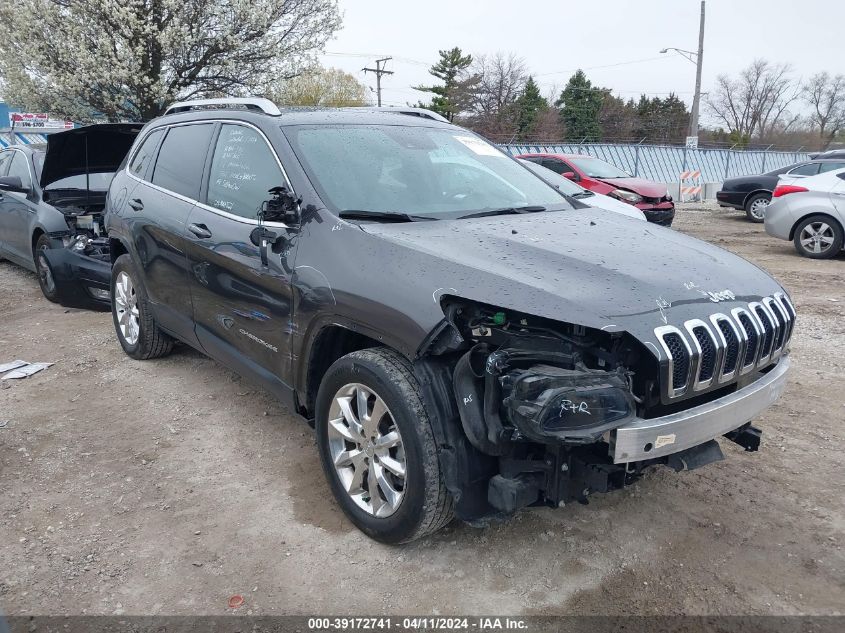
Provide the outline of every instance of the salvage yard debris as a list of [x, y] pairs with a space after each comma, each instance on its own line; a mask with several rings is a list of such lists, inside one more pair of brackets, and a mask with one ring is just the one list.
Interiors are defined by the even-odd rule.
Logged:
[[54, 364], [43, 362], [31, 363], [27, 361], [17, 360], [0, 365], [0, 373], [3, 373], [1, 380], [20, 379], [28, 377], [45, 369]]

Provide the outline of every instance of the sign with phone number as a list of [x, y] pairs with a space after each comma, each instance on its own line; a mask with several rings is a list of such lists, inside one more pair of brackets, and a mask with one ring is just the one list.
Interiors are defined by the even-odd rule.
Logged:
[[37, 129], [71, 129], [74, 125], [72, 121], [56, 119], [51, 119], [47, 113], [9, 112], [9, 125], [16, 130]]

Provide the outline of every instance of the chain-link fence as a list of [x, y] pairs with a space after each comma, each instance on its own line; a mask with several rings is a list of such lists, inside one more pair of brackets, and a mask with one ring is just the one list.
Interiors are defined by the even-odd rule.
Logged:
[[677, 183], [681, 172], [692, 170], [701, 170], [702, 183], [719, 183], [728, 178], [744, 175], [757, 174], [776, 169], [808, 158], [808, 154], [797, 152], [769, 151], [762, 150], [692, 149], [686, 147], [634, 144], [585, 143], [544, 145], [530, 144], [510, 144], [500, 146], [513, 155], [528, 153], [587, 154], [604, 160], [633, 175], [659, 182]]

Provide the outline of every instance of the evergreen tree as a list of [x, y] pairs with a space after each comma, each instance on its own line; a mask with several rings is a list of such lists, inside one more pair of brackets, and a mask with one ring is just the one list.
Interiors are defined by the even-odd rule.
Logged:
[[560, 109], [560, 115], [567, 139], [574, 140], [598, 140], [601, 135], [601, 129], [599, 117], [606, 90], [593, 86], [583, 71], [579, 69], [570, 79], [555, 103]]
[[539, 87], [530, 75], [526, 82], [522, 93], [515, 103], [516, 111], [516, 117], [517, 135], [520, 140], [524, 140], [531, 136], [535, 131], [540, 113], [548, 109], [548, 103], [545, 98], [541, 95]]
[[415, 90], [432, 93], [432, 100], [430, 104], [419, 102], [418, 106], [430, 109], [453, 121], [454, 117], [468, 106], [472, 97], [472, 90], [479, 80], [467, 72], [472, 63], [473, 59], [470, 54], [464, 55], [460, 48], [455, 47], [450, 50], [439, 50], [440, 60], [430, 68], [429, 73], [444, 83], [442, 85], [428, 86], [414, 86]]

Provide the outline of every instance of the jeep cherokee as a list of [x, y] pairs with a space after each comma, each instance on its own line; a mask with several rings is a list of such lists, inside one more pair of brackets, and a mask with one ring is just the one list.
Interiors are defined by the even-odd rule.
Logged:
[[575, 206], [513, 158], [471, 132], [419, 111], [395, 113], [364, 109], [283, 112], [262, 98], [179, 103], [144, 128], [109, 188], [106, 218], [113, 267], [111, 281], [112, 314], [119, 343], [132, 359], [164, 356], [180, 340], [262, 385], [315, 427], [319, 456], [334, 496], [351, 521], [373, 539], [403, 543], [437, 530], [455, 516], [472, 523], [534, 505], [558, 506], [630, 484], [653, 464], [688, 470], [722, 458], [716, 438], [723, 436], [755, 451], [761, 435], [749, 422], [779, 397], [789, 365], [788, 348], [796, 314], [787, 293], [769, 275], [735, 255], [682, 234], [609, 212]]

